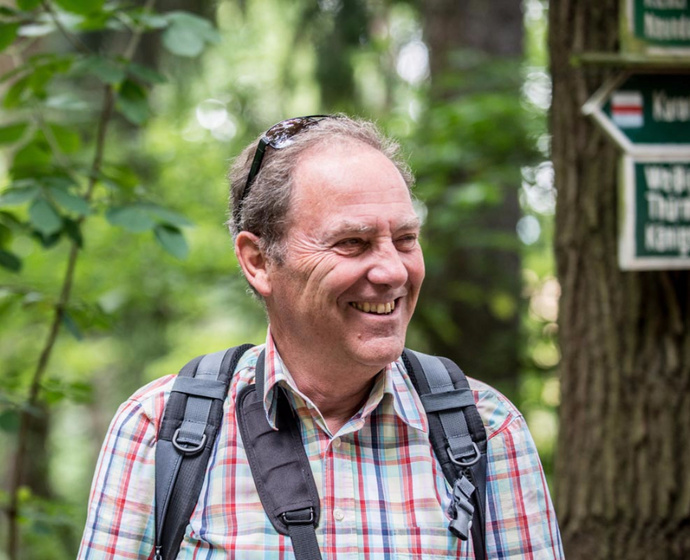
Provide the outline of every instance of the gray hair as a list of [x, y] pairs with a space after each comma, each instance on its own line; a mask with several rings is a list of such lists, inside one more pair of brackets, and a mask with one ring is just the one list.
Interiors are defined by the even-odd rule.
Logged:
[[297, 133], [290, 145], [280, 149], [267, 147], [261, 167], [251, 186], [251, 190], [242, 203], [238, 223], [233, 218], [232, 209], [237, 207], [245, 189], [247, 178], [260, 137], [250, 144], [235, 160], [229, 172], [230, 192], [230, 217], [227, 223], [234, 240], [240, 231], [248, 231], [259, 237], [262, 251], [280, 265], [283, 261], [286, 247], [285, 240], [288, 224], [288, 215], [294, 181], [294, 171], [304, 153], [318, 144], [326, 147], [350, 142], [363, 143], [379, 151], [393, 163], [400, 173], [409, 189], [414, 185], [414, 178], [408, 166], [400, 157], [398, 144], [383, 134], [373, 122], [352, 119], [343, 115], [335, 115], [334, 118], [325, 118], [316, 124]]

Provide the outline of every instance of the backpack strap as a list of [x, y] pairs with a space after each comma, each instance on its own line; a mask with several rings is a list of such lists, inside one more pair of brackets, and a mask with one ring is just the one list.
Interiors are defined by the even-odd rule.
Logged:
[[289, 402], [282, 389], [276, 392], [277, 404], [276, 425], [278, 429], [274, 430], [268, 422], [263, 404], [264, 386], [264, 353], [257, 362], [256, 383], [245, 388], [237, 397], [236, 416], [245, 450], [258, 493], [265, 511], [276, 531], [291, 538], [296, 560], [322, 560], [315, 532], [320, 516], [319, 496], [301, 436], [299, 427]]
[[406, 349], [403, 353], [403, 361], [425, 409], [429, 423], [431, 444], [445, 476], [452, 489], [452, 498], [448, 513], [451, 518], [449, 530], [460, 539], [467, 540], [471, 531], [476, 560], [486, 559], [485, 543], [486, 463], [487, 439], [485, 430], [466, 377], [460, 368], [449, 359], [436, 357]]
[[234, 371], [240, 358], [253, 345], [248, 344], [195, 358], [183, 367], [175, 381], [165, 408], [156, 446], [155, 465], [155, 560], [172, 559], [176, 557], [191, 515], [197, 503], [217, 433], [222, 423], [223, 407]]

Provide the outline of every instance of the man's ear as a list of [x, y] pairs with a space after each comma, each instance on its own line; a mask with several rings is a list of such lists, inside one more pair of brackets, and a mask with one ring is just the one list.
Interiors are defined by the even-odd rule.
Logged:
[[271, 293], [271, 287], [270, 276], [268, 270], [269, 265], [266, 256], [260, 247], [259, 238], [255, 235], [246, 231], [241, 231], [237, 236], [235, 242], [235, 252], [240, 265], [247, 280], [260, 296], [267, 298]]

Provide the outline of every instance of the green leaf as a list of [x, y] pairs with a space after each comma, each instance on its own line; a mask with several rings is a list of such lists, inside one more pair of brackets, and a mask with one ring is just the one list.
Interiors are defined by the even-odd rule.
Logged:
[[18, 188], [10, 187], [4, 191], [0, 197], [0, 206], [8, 206], [21, 205], [34, 199], [40, 192], [40, 188], [37, 186], [28, 186], [30, 187]]
[[162, 74], [153, 69], [134, 63], [130, 63], [127, 68], [128, 72], [134, 77], [151, 84], [159, 84], [167, 82], [167, 78]]
[[35, 23], [21, 26], [18, 32], [18, 35], [24, 37], [40, 37], [45, 36], [55, 31], [57, 28], [53, 22], [49, 21]]
[[72, 334], [75, 339], [80, 341], [83, 339], [83, 335], [79, 327], [76, 322], [69, 313], [65, 311], [62, 317], [63, 323], [66, 329]]
[[[12, 229], [11, 229], [3, 223], [0, 223], [0, 245], [4, 246], [8, 244], [12, 240], [13, 234]], [[0, 296], [2, 293], [2, 288], [0, 288]]]
[[175, 227], [187, 227], [195, 225], [191, 221], [181, 214], [152, 203], [147, 203], [140, 205], [143, 207], [154, 217], [165, 223]]
[[22, 104], [29, 95], [30, 75], [26, 75], [14, 82], [7, 91], [4, 98], [3, 105], [6, 108], [15, 108]]
[[77, 152], [81, 146], [81, 139], [79, 134], [72, 129], [56, 124], [50, 124], [49, 127], [58, 146], [64, 153], [69, 154]]
[[26, 177], [32, 177], [48, 171], [52, 163], [52, 155], [49, 148], [41, 134], [33, 141], [29, 143], [17, 152], [12, 163], [11, 174], [15, 179], [22, 179]]
[[121, 66], [114, 60], [99, 56], [91, 56], [77, 62], [72, 69], [77, 74], [91, 74], [106, 84], [113, 85], [117, 85], [125, 79], [125, 72]]
[[159, 14], [148, 12], [143, 12], [134, 15], [136, 19], [146, 30], [156, 30], [166, 28], [169, 24], [169, 20], [164, 16]]
[[120, 21], [113, 17], [112, 11], [108, 10], [123, 11], [121, 7], [114, 2], [105, 6], [104, 11], [100, 12], [93, 12], [85, 15], [81, 21], [76, 25], [76, 29], [81, 32], [101, 32], [105, 30], [111, 30], [120, 33], [126, 33], [132, 30]]
[[0, 127], [0, 144], [9, 144], [14, 143], [20, 140], [27, 128], [28, 124], [24, 122], [19, 122]]
[[88, 403], [92, 402], [93, 398], [93, 387], [89, 383], [85, 382], [81, 382], [77, 381], [69, 384], [70, 392], [70, 399], [75, 402], [80, 403]]
[[3, 17], [13, 18], [16, 16], [21, 16], [20, 11], [9, 7], [5, 5], [0, 5], [0, 16]]
[[81, 111], [79, 112], [87, 111], [91, 108], [88, 102], [80, 98], [75, 93], [69, 92], [64, 93], [48, 97], [45, 103], [46, 107], [54, 109], [70, 111]]
[[79, 14], [86, 14], [101, 10], [104, 0], [55, 0], [55, 3], [61, 8], [66, 11]]
[[[17, 231], [23, 229], [23, 224], [15, 215], [10, 212], [6, 211], [0, 211], [0, 225], [4, 228], [8, 229], [11, 231]], [[2, 231], [1, 227], [0, 231]]]
[[61, 232], [57, 232], [53, 234], [47, 235], [37, 231], [34, 231], [32, 235], [40, 242], [43, 248], [49, 249], [57, 245], [59, 241], [61, 236]]
[[186, 57], [195, 57], [199, 55], [203, 52], [205, 44], [203, 38], [199, 36], [191, 29], [177, 25], [173, 25], [166, 30], [163, 35], [163, 44], [168, 51], [176, 55]]
[[42, 178], [41, 182], [45, 187], [50, 188], [69, 189], [78, 186], [78, 183], [71, 177], [67, 176], [55, 175]]
[[62, 220], [60, 216], [53, 206], [44, 198], [39, 198], [34, 201], [29, 210], [30, 221], [36, 230], [45, 236], [49, 236], [58, 232], [62, 227]]
[[131, 205], [120, 207], [110, 208], [106, 213], [106, 219], [113, 225], [119, 226], [133, 233], [140, 233], [154, 228], [156, 225], [149, 215], [144, 209], [137, 205]]
[[157, 225], [154, 231], [156, 239], [165, 250], [172, 255], [180, 259], [184, 259], [187, 257], [189, 250], [185, 237], [179, 229], [168, 225]]
[[20, 272], [22, 265], [21, 259], [12, 253], [3, 249], [0, 249], [0, 266], [13, 272]]
[[90, 207], [87, 201], [83, 197], [75, 195], [65, 190], [58, 188], [50, 188], [49, 193], [56, 203], [66, 210], [73, 212], [81, 216], [87, 216], [90, 212]]
[[208, 20], [202, 18], [186, 12], [171, 12], [166, 14], [171, 24], [165, 31], [162, 38], [163, 44], [168, 51], [178, 56], [191, 57], [196, 57], [203, 51], [206, 43], [220, 43], [220, 35]]
[[112, 189], [116, 190], [133, 191], [140, 183], [139, 178], [133, 170], [125, 165], [104, 165], [104, 169], [100, 175], [99, 180]]
[[41, 4], [41, 0], [17, 0], [17, 5], [21, 10], [26, 11], [32, 11]]
[[15, 23], [0, 23], [0, 52], [4, 50], [13, 43], [17, 35], [19, 24]]
[[63, 230], [70, 239], [80, 248], [82, 248], [84, 244], [80, 224], [76, 221], [68, 218], [64, 218], [64, 226]]
[[4, 410], [0, 415], [0, 430], [13, 433], [18, 431], [20, 422], [19, 421], [19, 416], [16, 410]]
[[149, 115], [149, 110], [146, 92], [143, 88], [134, 82], [127, 80], [123, 84], [118, 94], [117, 103], [118, 110], [132, 123], [136, 125], [141, 125], [146, 121]]

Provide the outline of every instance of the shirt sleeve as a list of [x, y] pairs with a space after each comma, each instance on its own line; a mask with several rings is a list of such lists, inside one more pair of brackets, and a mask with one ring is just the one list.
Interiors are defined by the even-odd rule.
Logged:
[[498, 431], [491, 435], [488, 443], [486, 548], [488, 558], [548, 560], [564, 558], [558, 525], [538, 453], [524, 418], [519, 414]]
[[154, 463], [157, 426], [140, 400], [130, 399], [119, 408], [109, 428], [98, 459], [91, 490], [86, 524], [77, 560], [112, 559], [145, 559], [153, 557], [154, 531], [154, 505], [155, 483]]

